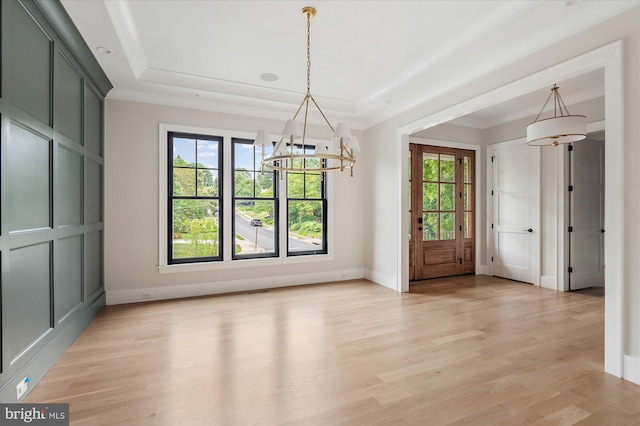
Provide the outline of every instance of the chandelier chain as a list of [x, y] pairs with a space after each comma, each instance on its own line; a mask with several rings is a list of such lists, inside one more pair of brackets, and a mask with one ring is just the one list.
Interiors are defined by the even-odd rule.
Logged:
[[310, 72], [311, 68], [310, 45], [310, 15], [307, 15], [307, 95], [311, 94], [310, 93]]

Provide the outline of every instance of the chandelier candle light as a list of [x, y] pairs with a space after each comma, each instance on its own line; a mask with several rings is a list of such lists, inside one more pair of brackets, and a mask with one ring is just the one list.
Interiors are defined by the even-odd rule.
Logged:
[[[356, 162], [354, 152], [359, 150], [358, 142], [344, 123], [338, 123], [335, 128], [330, 123], [311, 94], [310, 89], [311, 60], [310, 55], [310, 19], [317, 13], [313, 7], [304, 7], [301, 11], [307, 20], [307, 91], [305, 96], [292, 119], [287, 120], [280, 139], [275, 145], [272, 156], [264, 157], [265, 146], [271, 146], [273, 142], [267, 130], [259, 130], [253, 145], [262, 147], [262, 165], [264, 169], [286, 172], [320, 172], [350, 169], [351, 176], [353, 176], [353, 168]], [[306, 140], [310, 100], [333, 133], [331, 141], [316, 142], [314, 152], [307, 152], [308, 146]], [[304, 106], [304, 121], [302, 129], [296, 119]], [[339, 145], [334, 149], [334, 141]], [[300, 137], [302, 141], [294, 142]]]
[[[586, 138], [587, 117], [583, 115], [570, 115], [567, 108], [559, 94], [557, 85], [554, 84], [550, 94], [534, 122], [527, 126], [527, 144], [533, 146], [539, 146], [548, 145], [557, 146], [560, 144], [570, 143], [582, 140]], [[546, 119], [539, 118], [553, 95], [554, 101], [554, 116]]]

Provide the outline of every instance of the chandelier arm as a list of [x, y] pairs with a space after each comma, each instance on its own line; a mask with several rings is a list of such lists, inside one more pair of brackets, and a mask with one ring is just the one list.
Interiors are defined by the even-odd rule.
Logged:
[[[535, 118], [534, 122], [537, 122], [543, 112], [549, 101], [551, 97], [554, 93], [554, 91], [552, 90], [543, 106], [540, 111], [536, 118]], [[555, 98], [554, 100], [554, 108], [555, 106]]]
[[559, 92], [557, 94], [559, 102], [560, 107], [561, 115], [564, 115], [563, 112], [563, 108], [564, 106], [564, 111], [566, 114], [566, 115], [570, 115], [570, 112], [569, 112], [567, 107], [560, 95]]
[[304, 152], [304, 149], [306, 138], [307, 123], [309, 106], [308, 98], [307, 97], [306, 103], [304, 117], [303, 131], [302, 140], [302, 148]]
[[318, 110], [324, 119], [327, 124], [333, 133], [335, 130], [319, 106], [316, 102], [313, 96], [309, 95], [310, 99], [311, 99]]
[[304, 102], [308, 102], [308, 97], [309, 99], [310, 95], [306, 95], [302, 102], [300, 104], [297, 110], [292, 119], [293, 120], [295, 120], [297, 117], [302, 108], [302, 106], [306, 103]]

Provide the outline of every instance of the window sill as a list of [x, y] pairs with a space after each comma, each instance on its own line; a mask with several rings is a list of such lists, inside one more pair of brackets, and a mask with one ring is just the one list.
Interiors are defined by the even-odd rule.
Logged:
[[323, 255], [296, 256], [277, 258], [230, 260], [219, 262], [208, 262], [170, 265], [162, 265], [158, 266], [158, 270], [159, 274], [181, 273], [222, 270], [227, 269], [242, 269], [258, 267], [303, 264], [332, 261], [334, 260], [334, 254], [321, 254]]

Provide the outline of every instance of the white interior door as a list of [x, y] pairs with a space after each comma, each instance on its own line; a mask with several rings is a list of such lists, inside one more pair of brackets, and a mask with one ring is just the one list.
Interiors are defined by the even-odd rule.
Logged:
[[492, 218], [492, 271], [493, 275], [524, 282], [539, 285], [539, 251], [540, 229], [539, 221], [540, 163], [540, 148], [529, 146], [524, 141], [517, 143], [496, 144], [489, 147]]
[[569, 255], [570, 259], [569, 288], [571, 290], [604, 285], [604, 167], [604, 141], [588, 140], [573, 143], [573, 149], [570, 153], [570, 184], [572, 188], [569, 194], [570, 204], [570, 228], [569, 238], [570, 242]]

